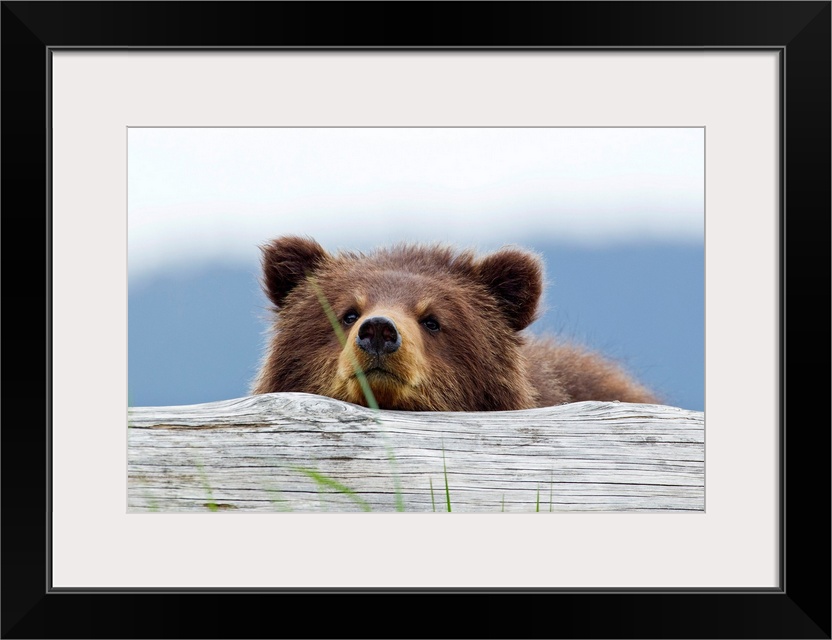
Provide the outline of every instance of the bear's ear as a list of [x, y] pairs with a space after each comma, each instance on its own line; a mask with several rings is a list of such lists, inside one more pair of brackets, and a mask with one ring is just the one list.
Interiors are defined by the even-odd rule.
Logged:
[[280, 307], [288, 293], [317, 268], [329, 257], [325, 250], [316, 242], [310, 238], [305, 238], [293, 236], [287, 236], [276, 239], [261, 247], [262, 252], [263, 286], [264, 291], [275, 306]]
[[538, 303], [542, 292], [543, 274], [542, 262], [536, 255], [522, 250], [506, 248], [484, 257], [477, 265], [477, 273], [480, 280], [497, 299], [499, 305], [505, 314], [511, 327], [518, 331], [524, 329], [535, 319]]

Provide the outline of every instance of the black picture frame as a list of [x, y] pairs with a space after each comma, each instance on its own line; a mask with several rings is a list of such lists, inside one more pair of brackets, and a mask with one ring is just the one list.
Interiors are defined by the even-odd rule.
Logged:
[[[830, 638], [830, 346], [830, 2], [750, 2], [330, 3], [256, 2], [2, 2], [2, 193], [2, 368], [1, 496], [2, 522], [2, 638], [311, 637], [435, 636], [709, 638]], [[469, 48], [473, 50], [543, 48], [663, 49], [766, 49], [780, 52], [782, 82], [780, 261], [781, 295], [780, 458], [780, 587], [772, 589], [594, 590], [357, 590], [255, 591], [55, 590], [50, 587], [49, 434], [50, 363], [49, 215], [49, 52], [64, 47], [101, 49], [136, 47], [200, 49], [262, 47], [297, 48]], [[306, 606], [319, 614], [309, 619]]]

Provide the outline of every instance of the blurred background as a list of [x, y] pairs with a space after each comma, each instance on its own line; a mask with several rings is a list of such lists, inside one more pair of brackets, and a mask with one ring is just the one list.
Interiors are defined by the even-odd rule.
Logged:
[[259, 287], [259, 244], [286, 233], [312, 236], [328, 250], [364, 250], [402, 240], [446, 242], [484, 252], [515, 243], [542, 253], [546, 266], [545, 314], [529, 328], [533, 333], [555, 333], [606, 353], [659, 393], [667, 404], [704, 411], [704, 128], [131, 128], [128, 132], [128, 392], [131, 406], [180, 405], [246, 396], [263, 354], [269, 317], [267, 302]]

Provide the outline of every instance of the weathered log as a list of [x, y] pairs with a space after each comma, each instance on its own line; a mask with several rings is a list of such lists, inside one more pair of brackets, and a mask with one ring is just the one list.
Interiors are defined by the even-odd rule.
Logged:
[[704, 509], [704, 414], [661, 405], [585, 402], [525, 411], [471, 413], [379, 412], [324, 397], [297, 393], [278, 393], [191, 406], [130, 408], [129, 413], [128, 456], [128, 509], [133, 512], [214, 511], [449, 511], [458, 512], [639, 511], [695, 511]]

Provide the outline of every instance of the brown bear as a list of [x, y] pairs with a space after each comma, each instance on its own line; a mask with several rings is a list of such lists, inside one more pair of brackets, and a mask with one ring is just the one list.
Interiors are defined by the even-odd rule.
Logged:
[[358, 371], [359, 366], [380, 409], [435, 411], [482, 411], [523, 409], [586, 400], [656, 403], [656, 397], [610, 361], [577, 346], [526, 336], [522, 331], [535, 319], [543, 285], [542, 261], [535, 253], [508, 247], [477, 259], [472, 251], [457, 251], [445, 245], [401, 244], [367, 253], [343, 252], [331, 256], [313, 239], [283, 236], [262, 247], [263, 287], [276, 311], [272, 337], [252, 391], [256, 394], [284, 391], [313, 393], [367, 406]]

